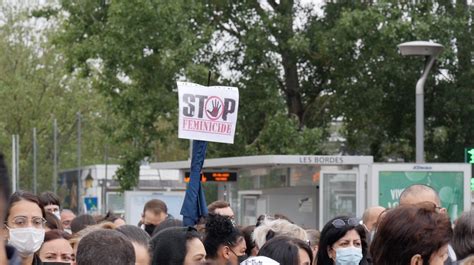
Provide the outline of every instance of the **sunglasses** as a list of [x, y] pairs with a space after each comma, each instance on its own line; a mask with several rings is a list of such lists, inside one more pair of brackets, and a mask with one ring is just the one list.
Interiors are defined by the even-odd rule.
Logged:
[[353, 217], [346, 220], [341, 219], [337, 219], [333, 220], [332, 225], [337, 229], [345, 227], [346, 225], [351, 226], [357, 226], [360, 224], [360, 220], [357, 218]]

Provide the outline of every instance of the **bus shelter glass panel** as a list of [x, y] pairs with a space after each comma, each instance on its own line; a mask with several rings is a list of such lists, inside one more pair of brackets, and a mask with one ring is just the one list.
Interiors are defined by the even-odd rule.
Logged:
[[337, 216], [343, 215], [354, 216], [356, 215], [356, 189], [357, 173], [322, 173], [322, 192], [320, 192], [320, 199], [322, 219], [319, 225], [322, 227], [331, 219]]
[[242, 222], [245, 224], [255, 224], [257, 221], [257, 196], [243, 196], [242, 198], [243, 212], [243, 218]]

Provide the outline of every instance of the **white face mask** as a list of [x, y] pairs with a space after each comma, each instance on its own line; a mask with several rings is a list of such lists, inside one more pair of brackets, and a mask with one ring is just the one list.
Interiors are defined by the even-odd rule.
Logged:
[[39, 250], [44, 240], [45, 233], [45, 229], [38, 229], [31, 227], [25, 228], [9, 228], [9, 238], [8, 243], [12, 246], [23, 256], [29, 256], [33, 254]]
[[64, 231], [65, 232], [72, 235], [72, 232], [70, 228], [65, 228]]
[[362, 250], [361, 248], [352, 247], [348, 247], [346, 248], [340, 248], [336, 249], [336, 260], [335, 264], [338, 265], [358, 265], [363, 257]]

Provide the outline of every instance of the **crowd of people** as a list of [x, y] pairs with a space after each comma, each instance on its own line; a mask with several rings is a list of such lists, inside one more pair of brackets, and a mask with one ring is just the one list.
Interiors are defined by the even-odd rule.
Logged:
[[267, 264], [298, 265], [351, 265], [364, 264], [387, 265], [409, 265], [474, 264], [474, 211], [467, 212], [452, 222], [442, 207], [437, 192], [426, 185], [414, 185], [405, 189], [400, 197], [399, 206], [391, 209], [376, 206], [368, 208], [360, 219], [353, 216], [337, 216], [327, 222], [321, 231], [312, 228], [302, 227], [292, 222], [291, 217], [278, 214], [260, 216], [255, 225], [243, 226], [236, 224], [233, 211], [230, 204], [224, 201], [215, 201], [208, 206], [209, 214], [192, 227], [185, 227], [182, 222], [169, 214], [166, 203], [157, 199], [150, 200], [144, 206], [140, 222], [132, 225], [126, 223], [122, 217], [109, 212], [105, 215], [95, 215], [81, 214], [76, 216], [74, 212], [62, 208], [58, 197], [52, 191], [36, 195], [26, 191], [10, 193], [6, 168], [0, 153], [0, 227], [0, 265], [72, 264], [83, 265], [183, 265], [205, 264], [226, 265], [263, 265]]

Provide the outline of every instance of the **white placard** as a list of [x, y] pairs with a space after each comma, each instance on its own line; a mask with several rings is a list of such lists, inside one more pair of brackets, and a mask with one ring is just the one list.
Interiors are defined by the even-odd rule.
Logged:
[[184, 82], [177, 82], [179, 101], [179, 138], [199, 140], [226, 143], [233, 143], [237, 119], [239, 100], [239, 93], [237, 87], [210, 86], [212, 87], [202, 86], [197, 84]]

